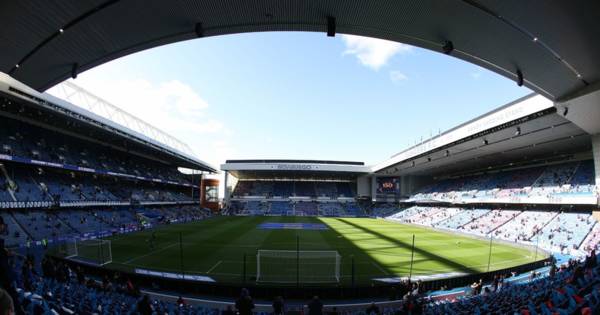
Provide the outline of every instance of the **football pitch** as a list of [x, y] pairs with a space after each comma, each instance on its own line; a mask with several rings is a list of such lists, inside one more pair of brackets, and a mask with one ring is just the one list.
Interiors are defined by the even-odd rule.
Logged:
[[[339, 282], [343, 285], [351, 283], [353, 268], [355, 284], [370, 284], [374, 278], [407, 277], [410, 271], [412, 239], [415, 234], [415, 246], [412, 271], [413, 276], [486, 272], [490, 261], [490, 270], [502, 269], [534, 261], [535, 253], [531, 250], [492, 241], [490, 260], [490, 241], [377, 219], [359, 218], [273, 217], [216, 217], [204, 221], [159, 227], [155, 229], [110, 237], [111, 242], [112, 262], [104, 267], [127, 271], [139, 268], [157, 271], [180, 273], [208, 276], [220, 283], [240, 284], [245, 270], [246, 282], [257, 281], [257, 251], [262, 250], [286, 250], [295, 253], [298, 245], [300, 251], [336, 251], [339, 255]], [[296, 260], [287, 258], [274, 263], [262, 262], [260, 273], [288, 279], [307, 279], [320, 273], [332, 274], [332, 260], [323, 260], [322, 265], [316, 264], [297, 268]], [[536, 259], [543, 259], [543, 253], [539, 252]], [[154, 232], [155, 237], [152, 246], [150, 240]]]

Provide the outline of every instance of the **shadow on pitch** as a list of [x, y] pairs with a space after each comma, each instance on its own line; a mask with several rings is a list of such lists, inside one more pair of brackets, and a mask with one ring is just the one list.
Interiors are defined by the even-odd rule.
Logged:
[[[444, 257], [437, 255], [436, 254], [422, 249], [415, 245], [415, 253], [432, 261], [436, 261], [441, 263], [446, 266], [452, 268], [456, 270], [461, 271], [468, 273], [477, 273], [478, 271], [469, 267], [456, 262]], [[409, 253], [412, 248], [412, 244], [393, 238], [381, 233], [372, 230], [360, 225], [354, 223], [348, 220], [339, 218], [337, 220], [354, 227], [365, 232], [387, 241], [407, 250]]]

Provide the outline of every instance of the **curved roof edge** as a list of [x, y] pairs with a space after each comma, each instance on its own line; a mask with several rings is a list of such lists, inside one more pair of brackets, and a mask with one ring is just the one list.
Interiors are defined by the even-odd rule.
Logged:
[[348, 0], [344, 1], [292, 0], [225, 1], [221, 0], [163, 0], [127, 1], [112, 0], [55, 2], [51, 1], [20, 0], [3, 2], [0, 8], [0, 18], [3, 22], [0, 35], [6, 48], [0, 56], [0, 69], [36, 89], [44, 90], [62, 81], [108, 61], [143, 50], [171, 43], [197, 38], [239, 33], [277, 31], [301, 31], [322, 32], [332, 36], [339, 34], [352, 34], [396, 41], [448, 54], [488, 69], [552, 99], [561, 99], [600, 81], [600, 47], [597, 43], [597, 21], [600, 15], [600, 2], [555, 1], [551, 3], [513, 0], [495, 1], [472, 0], [454, 1], [422, 0], [382, 0], [378, 1]]

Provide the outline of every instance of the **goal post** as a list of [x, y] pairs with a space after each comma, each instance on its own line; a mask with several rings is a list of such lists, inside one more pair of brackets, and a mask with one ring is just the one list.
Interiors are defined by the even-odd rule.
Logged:
[[112, 262], [112, 248], [110, 240], [94, 239], [82, 241], [74, 239], [75, 240], [66, 241], [60, 244], [58, 248], [58, 251], [61, 256], [65, 258], [82, 262], [93, 265], [103, 266]]
[[110, 240], [94, 239], [85, 241], [77, 242], [78, 257], [90, 262], [95, 263], [99, 265], [103, 265], [108, 264], [112, 262], [112, 248]]
[[66, 240], [60, 243], [57, 247], [57, 252], [59, 256], [69, 259], [68, 258], [76, 257], [78, 254], [76, 240], [74, 239], [72, 240]]
[[337, 251], [316, 251], [304, 250], [300, 251], [286, 250], [258, 250], [257, 255], [257, 266], [256, 281], [266, 283], [338, 283], [340, 280], [340, 267], [341, 257]]

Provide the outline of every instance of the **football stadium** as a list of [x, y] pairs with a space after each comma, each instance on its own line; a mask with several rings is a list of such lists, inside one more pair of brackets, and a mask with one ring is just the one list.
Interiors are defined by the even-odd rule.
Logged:
[[[63, 2], [22, 0], [0, 4], [1, 37], [0, 73], [0, 314], [197, 314], [201, 315], [298, 314], [600, 314], [600, 267], [596, 250], [600, 243], [600, 86], [599, 3], [588, 1], [556, 2], [511, 1], [288, 1], [71, 1]], [[79, 85], [78, 75], [119, 58], [183, 41], [203, 41], [223, 35], [262, 32], [319, 32], [323, 38], [348, 34], [410, 45], [483, 68], [518, 87], [529, 88], [528, 94], [506, 102], [488, 97], [494, 108], [480, 115], [460, 116], [462, 122], [404, 147], [391, 140], [396, 126], [382, 126], [385, 132], [355, 128], [373, 138], [373, 144], [318, 135], [314, 141], [330, 142], [328, 146], [350, 146], [355, 152], [374, 150], [378, 136], [396, 153], [371, 164], [349, 156], [342, 159], [297, 158], [292, 154], [283, 158], [228, 158], [217, 164], [208, 162], [210, 143], [193, 146], [107, 100], [107, 96]], [[365, 112], [351, 114], [369, 121], [379, 118], [365, 106]], [[392, 71], [389, 79], [401, 85], [408, 77]], [[310, 135], [315, 122], [306, 120], [304, 133]], [[452, 88], [431, 86], [431, 92]], [[246, 88], [232, 84], [227, 91]], [[454, 111], [468, 111], [469, 103]], [[270, 133], [293, 132], [284, 128]], [[253, 121], [258, 130], [263, 122]]]

